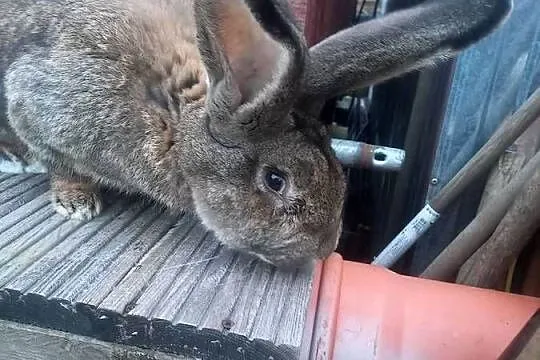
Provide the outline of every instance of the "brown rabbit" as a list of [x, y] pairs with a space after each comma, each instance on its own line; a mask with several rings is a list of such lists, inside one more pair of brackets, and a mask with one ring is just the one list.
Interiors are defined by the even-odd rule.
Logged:
[[102, 209], [99, 185], [133, 193], [145, 194], [171, 208], [193, 211], [224, 245], [256, 255], [279, 266], [328, 256], [336, 247], [340, 232], [345, 185], [341, 168], [330, 147], [328, 133], [316, 118], [325, 99], [449, 57], [488, 34], [503, 20], [512, 7], [509, 0], [463, 0], [431, 1], [345, 30], [308, 49], [285, 0], [0, 0], [0, 78], [2, 82], [0, 110], [7, 115], [2, 122], [4, 153], [32, 164], [43, 164], [50, 174], [54, 205], [59, 212], [73, 218], [88, 219], [98, 214]]

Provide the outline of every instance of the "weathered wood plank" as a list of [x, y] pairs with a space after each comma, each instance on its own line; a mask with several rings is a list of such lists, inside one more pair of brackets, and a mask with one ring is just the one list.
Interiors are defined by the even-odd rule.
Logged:
[[0, 181], [2, 181], [10, 177], [15, 176], [15, 174], [9, 173], [0, 173]]
[[205, 234], [205, 230], [201, 224], [197, 224], [187, 235], [182, 243], [182, 246], [176, 248], [156, 274], [153, 281], [149, 284], [145, 291], [138, 300], [136, 306], [130, 313], [134, 315], [143, 316], [150, 319], [157, 318], [168, 320], [172, 320], [172, 316], [170, 312], [178, 305], [172, 301], [184, 301], [186, 296], [174, 298], [174, 292], [186, 290], [183, 286], [184, 282], [182, 278], [176, 278], [181, 271], [181, 266], [187, 262], [201, 260], [193, 258], [193, 253], [200, 244], [201, 238]]
[[9, 189], [9, 192], [0, 192], [0, 203], [5, 203], [10, 200], [24, 193], [34, 189], [34, 188], [39, 187], [40, 192], [44, 192], [44, 190], [48, 188], [49, 185], [46, 177], [41, 176], [36, 176], [31, 178], [27, 181], [16, 185]]
[[77, 335], [0, 320], [0, 347], [1, 351], [0, 358], [12, 360], [190, 360], [195, 358], [184, 356], [174, 356], [155, 351], [142, 349], [124, 345], [109, 343]]
[[0, 241], [0, 247], [4, 246], [10, 242], [3, 233], [17, 225], [20, 225], [24, 220], [29, 218], [28, 214], [32, 214], [37, 221], [41, 221], [53, 214], [53, 209], [44, 209], [50, 201], [50, 194], [42, 194], [31, 201], [23, 204], [5, 216], [0, 224], [0, 231], [3, 235]]
[[177, 219], [172, 217], [167, 217], [162, 213], [158, 212], [156, 217], [153, 222], [149, 224], [147, 228], [139, 234], [133, 236], [130, 240], [126, 248], [108, 265], [106, 269], [98, 274], [94, 281], [94, 285], [85, 289], [84, 293], [77, 300], [81, 302], [88, 303], [97, 304], [101, 303], [122, 279], [137, 263], [167, 232]]
[[[221, 250], [216, 256], [215, 261], [205, 261], [208, 257], [203, 257], [200, 263], [188, 266], [183, 273], [185, 278], [189, 279], [193, 284], [193, 289], [190, 285], [185, 287], [191, 290], [190, 297], [196, 299], [196, 307], [183, 301], [182, 306], [178, 308], [173, 322], [176, 323], [180, 322], [187, 325], [197, 326], [203, 319], [214, 299], [221, 283], [225, 282], [232, 266], [235, 256], [225, 256]], [[222, 313], [224, 309], [220, 306]]]
[[101, 303], [101, 307], [108, 310], [123, 313], [126, 308], [139, 294], [141, 289], [146, 287], [159, 269], [162, 267], [164, 262], [174, 250], [185, 236], [193, 227], [196, 224], [193, 218], [185, 216], [180, 220], [178, 224], [167, 233], [131, 270]]
[[[176, 273], [173, 285], [167, 290], [166, 294], [152, 313], [152, 318], [164, 319], [173, 322], [177, 319], [177, 312], [185, 305], [186, 301], [200, 281], [206, 276], [205, 270], [208, 264], [216, 255], [219, 248], [219, 243], [214, 243], [207, 246], [200, 246], [193, 254], [181, 261], [173, 263], [169, 265]], [[201, 311], [201, 305], [196, 297], [196, 301], [192, 305], [192, 311], [197, 312]], [[203, 242], [204, 238], [199, 238], [199, 243]]]
[[220, 307], [211, 306], [206, 312], [202, 321], [201, 322], [203, 328], [213, 329], [226, 328], [226, 330], [230, 330], [235, 327], [235, 323], [229, 319], [222, 319], [221, 317], [223, 313], [231, 314], [236, 304], [238, 289], [243, 287], [249, 280], [254, 267], [254, 260], [243, 257], [238, 257], [232, 267], [227, 280], [221, 287], [220, 285], [215, 293], [213, 301], [220, 304]]
[[25, 175], [15, 176], [11, 176], [6, 178], [1, 181], [0, 182], [0, 192], [3, 192], [7, 190], [32, 178], [35, 175], [27, 174], [23, 174]]
[[[301, 274], [297, 273], [290, 288], [288, 299], [289, 302], [285, 308], [281, 317], [281, 325], [276, 335], [275, 343], [280, 344], [287, 343], [287, 339], [291, 336], [291, 332], [296, 337], [302, 337], [304, 330], [304, 326], [303, 322], [304, 314], [298, 312], [296, 306], [291, 306], [290, 301], [297, 301], [296, 299], [310, 298], [312, 289], [311, 286], [306, 287], [303, 281]], [[290, 295], [294, 293], [294, 296]]]
[[234, 320], [234, 327], [235, 333], [248, 337], [251, 335], [251, 331], [255, 325], [257, 314], [262, 312], [261, 311], [267, 290], [274, 276], [274, 272], [273, 269], [267, 267], [260, 263], [258, 263], [253, 270], [249, 279], [244, 287], [231, 315], [230, 318]]
[[96, 287], [101, 285], [100, 279], [103, 274], [108, 274], [107, 269], [111, 262], [118, 258], [132, 241], [139, 235], [154, 221], [158, 214], [151, 207], [144, 210], [143, 216], [139, 217], [124, 228], [120, 234], [102, 248], [97, 255], [87, 260], [84, 267], [78, 270], [76, 274], [71, 274], [72, 280], [66, 282], [51, 295], [55, 297], [83, 303], [84, 295], [88, 290], [92, 290]]
[[[91, 226], [88, 224], [84, 224], [74, 232], [66, 239], [53, 248], [39, 259], [34, 262], [27, 268], [15, 279], [6, 285], [8, 288], [20, 291], [24, 291], [32, 287], [35, 283], [40, 281], [44, 274], [56, 274], [61, 267], [57, 265], [62, 261], [69, 257], [76, 248], [84, 247], [84, 243], [102, 229], [108, 223], [121, 212], [122, 208], [120, 203], [108, 209], [108, 216], [103, 216], [95, 219]], [[46, 295], [35, 291], [34, 294]], [[45, 210], [52, 211], [48, 206]]]
[[3, 217], [9, 215], [17, 210], [24, 205], [26, 205], [36, 199], [41, 195], [44, 199], [46, 197], [49, 202], [50, 200], [50, 194], [43, 196], [46, 192], [49, 186], [48, 183], [44, 183], [36, 187], [29, 189], [23, 193], [13, 197], [10, 195], [11, 191], [8, 191], [0, 193], [4, 195], [5, 202], [0, 203], [0, 216]]
[[[292, 272], [287, 273], [285, 276], [276, 276], [277, 271], [276, 270], [267, 290], [269, 295], [262, 303], [261, 307], [258, 312], [250, 338], [269, 338], [275, 341], [276, 332], [275, 332], [286, 308], [290, 304], [291, 296], [290, 291], [296, 274]], [[274, 316], [270, 317], [264, 316], [265, 314], [274, 312]]]
[[[277, 360], [296, 359], [301, 345], [311, 293], [312, 272], [310, 268], [289, 272], [279, 270], [255, 258], [224, 249], [197, 219], [187, 213], [179, 219], [157, 207], [149, 206], [138, 199], [119, 199], [113, 194], [105, 198], [110, 204], [101, 215], [88, 222], [70, 221], [57, 216], [49, 202], [48, 183], [29, 178], [1, 193], [14, 210], [0, 215], [0, 315], [2, 319], [49, 328], [107, 341], [209, 360], [265, 359], [271, 357]], [[23, 191], [22, 195], [9, 195], [12, 190]], [[42, 185], [40, 191], [27, 195]]]

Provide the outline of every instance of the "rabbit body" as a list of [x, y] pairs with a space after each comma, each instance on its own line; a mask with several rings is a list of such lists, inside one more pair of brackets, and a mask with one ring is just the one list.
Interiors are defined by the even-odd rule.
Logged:
[[[9, 119], [18, 136], [29, 146], [33, 155], [45, 162], [57, 178], [78, 179], [74, 184], [99, 183], [132, 192], [142, 192], [172, 207], [191, 208], [191, 195], [178, 164], [184, 156], [181, 144], [185, 136], [198, 136], [186, 124], [195, 124], [201, 113], [206, 85], [205, 74], [195, 42], [195, 30], [191, 3], [186, 1], [162, 2], [146, 7], [153, 2], [141, 1], [92, 1], [3, 1], [2, 7], [12, 25], [3, 24], [0, 51], [3, 55], [1, 64], [6, 92], [9, 102]], [[181, 104], [173, 117], [167, 108], [169, 100], [161, 93], [162, 87], [178, 98], [173, 99]], [[65, 204], [87, 214], [99, 209], [83, 209], [100, 204]]]

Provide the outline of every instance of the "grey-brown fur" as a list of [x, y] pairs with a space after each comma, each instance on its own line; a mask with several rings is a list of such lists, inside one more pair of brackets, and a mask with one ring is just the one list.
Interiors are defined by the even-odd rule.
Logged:
[[[225, 245], [252, 253], [278, 265], [325, 257], [334, 251], [341, 228], [341, 215], [345, 189], [342, 171], [329, 146], [329, 137], [316, 118], [322, 99], [387, 78], [454, 54], [489, 33], [503, 20], [511, 7], [510, 0], [454, 0], [431, 2], [339, 33], [308, 51], [285, 0], [268, 1], [258, 0], [57, 0], [0, 0], [0, 68], [1, 80], [0, 109], [8, 114], [1, 122], [0, 145], [10, 144], [20, 156], [45, 163], [52, 176], [53, 201], [60, 212], [72, 217], [89, 218], [98, 214], [102, 204], [95, 184], [146, 195], [176, 210], [194, 211]], [[288, 186], [277, 194], [264, 184], [269, 168], [275, 168], [286, 177]]]

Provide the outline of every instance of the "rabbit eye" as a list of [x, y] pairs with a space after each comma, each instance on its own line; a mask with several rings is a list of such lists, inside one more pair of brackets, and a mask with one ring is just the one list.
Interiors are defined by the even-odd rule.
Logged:
[[281, 193], [285, 187], [286, 186], [286, 182], [285, 177], [282, 173], [276, 170], [271, 169], [267, 169], [265, 174], [264, 181], [266, 186], [270, 189], [276, 192]]

